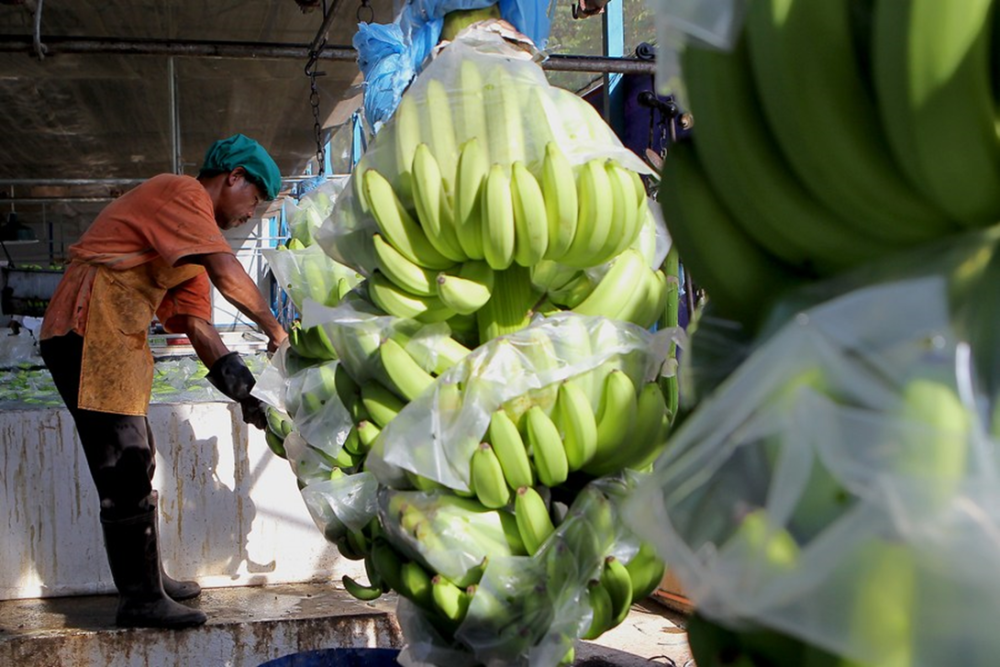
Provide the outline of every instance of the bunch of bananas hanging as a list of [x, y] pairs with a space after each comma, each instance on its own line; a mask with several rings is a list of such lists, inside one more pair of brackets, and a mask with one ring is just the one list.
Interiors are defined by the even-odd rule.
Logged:
[[[510, 71], [507, 60], [465, 59], [448, 76], [420, 78], [403, 98], [372, 157], [362, 159], [352, 177], [353, 205], [371, 230], [369, 245], [356, 261], [368, 278], [367, 298], [384, 313], [428, 323], [447, 322], [458, 332], [470, 332], [466, 340], [472, 347], [525, 326], [534, 313], [566, 309], [651, 325], [663, 310], [667, 279], [632, 247], [649, 243], [650, 215], [644, 184], [638, 173], [613, 155], [580, 159], [566, 151], [584, 139], [598, 149], [613, 145], [613, 133], [590, 106], [570, 92], [549, 87], [543, 80]], [[536, 282], [538, 267], [551, 274]]]
[[908, 0], [810, 2], [806, 0], [756, 0], [748, 5], [745, 23], [732, 50], [724, 52], [688, 45], [682, 55], [683, 77], [695, 123], [692, 145], [677, 145], [665, 161], [660, 196], [668, 226], [686, 265], [724, 315], [754, 327], [771, 302], [789, 289], [964, 230], [992, 226], [1000, 216], [1000, 162], [997, 158], [992, 37], [995, 7], [990, 0], [961, 3]]
[[[346, 575], [342, 578], [346, 589], [360, 599], [371, 600], [393, 590], [415, 604], [439, 635], [450, 643], [466, 619], [479, 631], [493, 631], [505, 640], [501, 650], [514, 657], [528, 650], [543, 636], [556, 610], [571, 607], [578, 618], [579, 636], [592, 639], [622, 623], [633, 603], [648, 596], [663, 578], [664, 566], [648, 544], [636, 542], [633, 535], [626, 538], [630, 546], [621, 557], [611, 554], [620, 532], [615, 489], [591, 489], [577, 497], [571, 507], [561, 507], [533, 487], [521, 487], [516, 502], [509, 507], [490, 509], [472, 499], [445, 492], [383, 491], [373, 537], [353, 540], [362, 550], [350, 554], [364, 558], [368, 585]], [[572, 662], [572, 645], [569, 637], [563, 662]], [[489, 569], [490, 562], [506, 564], [502, 570]], [[506, 590], [497, 589], [498, 580], [505, 580]]]
[[[600, 485], [647, 469], [662, 449], [676, 408], [676, 379], [660, 377], [665, 345], [653, 346], [648, 328], [661, 319], [678, 286], [654, 261], [657, 230], [637, 164], [593, 108], [574, 95], [549, 86], [539, 65], [482, 54], [449, 58], [447, 47], [405, 93], [393, 119], [379, 132], [353, 174], [341, 206], [361, 224], [327, 234], [330, 220], [315, 234], [324, 249], [366, 276], [363, 283], [301, 275], [296, 279], [311, 282], [310, 299], [331, 307], [330, 321], [291, 333], [291, 346], [282, 360], [287, 386], [274, 429], [318, 527], [346, 558], [364, 560], [368, 583], [344, 576], [344, 588], [359, 599], [372, 599], [392, 589], [414, 604], [450, 648], [475, 654], [480, 661], [514, 662], [544, 640], [566, 644], [554, 660], [572, 661], [572, 642], [579, 637], [593, 638], [622, 622], [633, 602], [650, 594], [661, 581], [665, 566], [650, 547], [622, 530], [611, 494], [601, 494]], [[358, 519], [337, 506], [377, 479], [378, 513]], [[498, 567], [517, 560], [531, 576], [513, 593], [497, 589]], [[502, 657], [476, 653], [487, 649], [462, 638], [484, 632], [510, 637]], [[434, 472], [442, 456], [458, 482]], [[578, 619], [568, 635], [556, 615]]]

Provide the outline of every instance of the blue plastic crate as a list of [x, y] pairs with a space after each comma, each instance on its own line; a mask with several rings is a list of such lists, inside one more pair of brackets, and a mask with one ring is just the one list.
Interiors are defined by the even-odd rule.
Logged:
[[368, 648], [335, 648], [301, 652], [282, 657], [262, 663], [259, 667], [398, 667], [397, 659], [400, 651], [396, 649]]

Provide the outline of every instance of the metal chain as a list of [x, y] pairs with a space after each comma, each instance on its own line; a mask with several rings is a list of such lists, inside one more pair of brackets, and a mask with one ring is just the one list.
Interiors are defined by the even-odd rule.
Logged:
[[319, 109], [320, 97], [317, 85], [317, 76], [324, 76], [326, 72], [320, 72], [316, 70], [320, 54], [327, 43], [325, 36], [316, 49], [309, 52], [309, 59], [305, 67], [305, 73], [310, 79], [310, 89], [309, 100], [314, 121], [314, 136], [316, 144], [316, 153], [318, 165], [318, 172], [322, 175], [325, 171], [325, 147], [323, 141], [323, 130], [321, 122]]
[[[370, 0], [362, 0], [356, 14], [356, 18], [359, 23], [374, 23], [374, 10], [370, 3]], [[367, 18], [363, 17], [367, 16]]]

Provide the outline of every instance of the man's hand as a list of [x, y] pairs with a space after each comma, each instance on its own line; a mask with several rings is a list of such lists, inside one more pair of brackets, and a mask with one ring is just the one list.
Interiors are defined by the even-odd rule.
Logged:
[[259, 400], [255, 397], [250, 397], [240, 402], [243, 416], [243, 421], [254, 426], [260, 430], [264, 430], [267, 426], [266, 406]]
[[286, 340], [288, 336], [284, 329], [279, 329], [274, 335], [270, 337], [267, 350], [268, 356], [273, 355], [284, 341]]

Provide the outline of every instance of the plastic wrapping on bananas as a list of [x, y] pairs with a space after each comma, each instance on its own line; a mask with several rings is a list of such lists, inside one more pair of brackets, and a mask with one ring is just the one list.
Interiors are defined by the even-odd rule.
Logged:
[[[603, 374], [617, 367], [626, 371], [638, 386], [657, 377], [675, 332], [666, 330], [654, 334], [631, 324], [604, 319], [563, 314], [537, 321], [525, 329], [494, 340], [476, 349], [437, 379], [429, 388], [412, 402], [383, 430], [379, 446], [369, 456], [388, 466], [412, 471], [458, 491], [470, 491], [469, 464], [473, 452], [486, 437], [492, 413], [503, 406], [518, 421], [536, 399], [544, 401], [555, 399], [548, 389], [569, 378], [586, 378], [586, 394], [593, 409], [598, 409], [599, 392], [592, 388], [598, 384], [592, 371], [599, 368]], [[587, 339], [587, 345], [565, 345], [568, 335]], [[580, 357], [567, 356], [570, 350], [585, 350]], [[591, 348], [591, 338], [600, 344]], [[554, 405], [545, 403], [548, 413]]]

